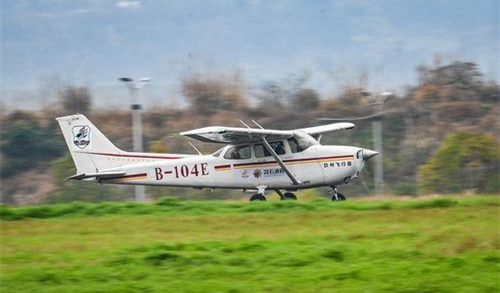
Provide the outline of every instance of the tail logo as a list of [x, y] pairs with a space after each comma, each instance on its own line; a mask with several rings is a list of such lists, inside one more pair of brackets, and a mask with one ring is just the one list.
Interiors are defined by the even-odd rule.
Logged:
[[73, 138], [74, 145], [81, 149], [84, 149], [90, 145], [90, 127], [88, 126], [76, 126], [72, 128]]

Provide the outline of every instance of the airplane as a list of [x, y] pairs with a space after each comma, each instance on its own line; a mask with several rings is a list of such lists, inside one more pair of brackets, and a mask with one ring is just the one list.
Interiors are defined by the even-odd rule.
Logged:
[[293, 191], [324, 186], [328, 186], [332, 201], [346, 200], [345, 196], [337, 191], [337, 186], [348, 183], [359, 176], [366, 162], [379, 152], [352, 146], [322, 145], [320, 142], [323, 134], [341, 130], [355, 129], [355, 125], [351, 123], [338, 123], [292, 130], [279, 130], [265, 129], [256, 122], [251, 120], [259, 128], [252, 128], [242, 121], [245, 128], [217, 126], [196, 129], [180, 133], [181, 135], [204, 142], [223, 144], [226, 145], [210, 155], [171, 154], [130, 152], [119, 149], [96, 127], [84, 115], [78, 114], [56, 118], [59, 124], [77, 170], [76, 174], [66, 179], [87, 181], [105, 184], [114, 184], [211, 188], [239, 189], [256, 192], [250, 197], [250, 201], [266, 201], [265, 191], [275, 191], [282, 200], [297, 200]]

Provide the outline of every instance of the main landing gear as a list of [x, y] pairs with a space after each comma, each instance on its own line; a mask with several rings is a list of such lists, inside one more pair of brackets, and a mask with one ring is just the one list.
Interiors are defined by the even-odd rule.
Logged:
[[257, 194], [252, 195], [250, 199], [250, 202], [255, 201], [265, 201], [267, 200], [265, 196], [262, 194], [257, 193]]
[[[279, 190], [275, 190], [276, 193], [280, 196], [280, 200], [292, 200], [296, 201], [297, 199], [296, 195], [294, 193], [290, 192], [285, 192], [284, 194]], [[252, 195], [250, 199], [250, 202], [255, 201], [265, 201], [267, 200], [263, 193], [259, 193]]]
[[286, 200], [292, 200], [296, 201], [297, 199], [296, 195], [294, 193], [290, 192], [285, 192], [284, 194], [278, 189], [275, 190], [275, 191], [279, 196], [281, 201]]
[[342, 194], [338, 192], [336, 187], [334, 186], [330, 186], [330, 188], [329, 192], [331, 195], [331, 200], [334, 201], [345, 201], [346, 199], [346, 197]]

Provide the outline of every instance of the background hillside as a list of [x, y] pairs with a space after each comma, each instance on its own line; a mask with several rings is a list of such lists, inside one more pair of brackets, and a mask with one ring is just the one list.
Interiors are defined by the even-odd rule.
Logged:
[[[413, 195], [433, 193], [470, 193], [474, 192], [499, 193], [499, 177], [500, 89], [497, 83], [486, 78], [475, 63], [461, 61], [445, 63], [439, 62], [417, 67], [418, 82], [385, 102], [382, 119], [386, 194]], [[353, 118], [371, 116], [372, 110], [370, 98], [361, 92], [366, 89], [367, 77], [362, 75], [356, 82], [346, 82], [339, 92], [323, 95], [308, 84], [309, 73], [298, 73], [285, 79], [266, 82], [251, 90], [240, 76], [236, 73], [232, 75], [208, 75], [194, 74], [179, 80], [186, 107], [153, 107], [143, 112], [145, 149], [153, 152], [194, 153], [184, 137], [178, 136], [178, 132], [209, 125], [240, 126], [238, 121], [254, 119], [267, 128], [290, 129], [328, 123], [317, 118]], [[128, 111], [93, 106], [100, 97], [92, 95], [92, 89], [84, 85], [64, 83], [56, 79], [43, 90], [43, 94], [58, 101], [38, 111], [2, 110], [1, 115], [1, 181], [2, 203], [18, 205], [78, 201], [132, 200], [132, 191], [126, 187], [92, 185], [80, 182], [62, 182], [63, 178], [73, 175], [75, 171], [54, 118], [78, 112], [86, 114], [120, 149], [131, 150], [131, 119]], [[372, 119], [353, 121], [357, 126], [356, 130], [330, 134], [321, 141], [325, 144], [354, 145], [373, 149], [371, 126]], [[215, 192], [172, 188], [149, 188], [148, 193], [152, 199], [167, 195], [182, 198], [244, 198], [242, 192], [219, 190]], [[352, 196], [373, 194], [373, 174], [371, 165], [363, 171], [362, 179], [342, 188], [343, 193]], [[209, 153], [219, 146], [194, 142], [202, 152]], [[325, 190], [317, 189], [318, 196], [326, 195]]]

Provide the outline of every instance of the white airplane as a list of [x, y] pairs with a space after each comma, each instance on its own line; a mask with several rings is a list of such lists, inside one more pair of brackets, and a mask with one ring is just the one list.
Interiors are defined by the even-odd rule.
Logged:
[[196, 188], [224, 188], [257, 191], [251, 196], [250, 201], [266, 201], [265, 191], [273, 190], [284, 200], [297, 198], [291, 191], [324, 186], [329, 186], [333, 201], [345, 200], [345, 196], [338, 192], [336, 186], [347, 183], [359, 175], [367, 160], [379, 153], [374, 151], [350, 146], [329, 146], [320, 144], [321, 137], [324, 133], [355, 128], [353, 123], [339, 123], [293, 130], [276, 130], [264, 129], [254, 121], [259, 128], [251, 128], [242, 122], [247, 128], [223, 127], [219, 126], [202, 128], [180, 133], [184, 135], [204, 142], [228, 144], [211, 155], [191, 155], [127, 152], [119, 149], [98, 130], [85, 116], [79, 114], [57, 118], [78, 173], [68, 179], [80, 180], [113, 184], [191, 187]]

